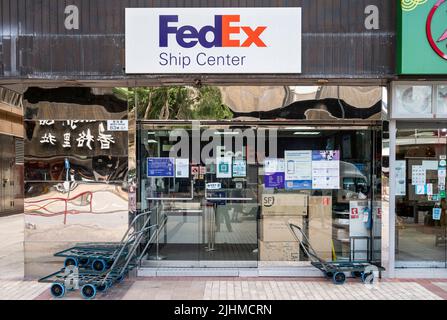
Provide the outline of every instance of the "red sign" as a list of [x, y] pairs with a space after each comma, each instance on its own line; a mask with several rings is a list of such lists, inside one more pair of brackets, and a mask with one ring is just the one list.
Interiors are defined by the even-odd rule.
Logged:
[[359, 212], [358, 208], [352, 208], [351, 211], [351, 219], [358, 219], [359, 217]]

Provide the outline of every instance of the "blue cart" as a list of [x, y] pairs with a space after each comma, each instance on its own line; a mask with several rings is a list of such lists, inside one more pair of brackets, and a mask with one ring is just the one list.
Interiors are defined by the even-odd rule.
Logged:
[[[92, 299], [96, 296], [97, 292], [103, 292], [120, 282], [129, 274], [129, 272], [139, 265], [146, 251], [161, 228], [156, 225], [149, 225], [151, 211], [146, 211], [136, 216], [130, 224], [120, 243], [116, 244], [111, 244], [103, 243], [80, 245], [56, 253], [55, 256], [61, 257], [65, 257], [64, 266], [61, 270], [39, 279], [39, 282], [46, 283], [51, 283], [50, 291], [53, 296], [57, 298], [63, 297], [67, 290], [74, 290], [79, 289], [82, 297], [86, 299]], [[146, 242], [144, 247], [138, 255], [139, 246], [146, 241], [146, 237], [152, 228], [156, 230]]]

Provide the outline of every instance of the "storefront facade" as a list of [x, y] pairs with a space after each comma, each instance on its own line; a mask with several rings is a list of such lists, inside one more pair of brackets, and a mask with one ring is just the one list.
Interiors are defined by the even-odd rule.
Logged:
[[[389, 177], [395, 177], [394, 183], [389, 179], [390, 219], [396, 223], [390, 225], [389, 235], [394, 234], [394, 242], [390, 242], [392, 249], [395, 253], [392, 263], [396, 275], [404, 274], [410, 270], [426, 276], [444, 275], [446, 266], [445, 251], [445, 179], [444, 175], [445, 161], [445, 133], [447, 124], [445, 114], [445, 76], [447, 68], [443, 35], [445, 29], [442, 21], [445, 5], [444, 1], [429, 1], [416, 5], [402, 6], [399, 11], [398, 64], [399, 80], [392, 83], [392, 98], [389, 128]], [[425, 56], [422, 60], [417, 57]]]
[[[390, 239], [382, 234], [390, 229], [382, 182], [383, 127], [388, 115], [388, 86], [395, 74], [396, 3], [384, 0], [364, 1], [292, 1], [244, 3], [223, 1], [207, 6], [181, 1], [161, 10], [162, 3], [138, 4], [131, 1], [118, 1], [106, 9], [100, 1], [73, 1], [69, 4], [50, 1], [25, 12], [24, 2], [2, 0], [2, 8], [11, 13], [7, 35], [3, 34], [2, 86], [14, 87], [23, 93], [25, 120], [25, 229], [26, 272], [29, 277], [43, 275], [57, 260], [51, 253], [79, 242], [118, 241], [134, 213], [149, 210], [159, 233], [152, 237], [142, 266], [146, 274], [169, 274], [169, 270], [234, 269], [255, 271], [258, 275], [289, 272], [305, 275], [309, 262], [286, 225], [291, 222], [302, 228], [321, 257], [342, 260], [367, 260], [388, 267], [394, 256], [390, 254]], [[220, 19], [238, 15], [227, 27], [240, 21], [240, 36], [216, 37]], [[162, 51], [156, 51], [146, 39], [155, 39]], [[152, 23], [160, 38], [149, 32]], [[127, 17], [125, 8], [133, 8], [132, 15]], [[161, 16], [171, 17], [163, 26]], [[255, 11], [259, 20], [249, 20]], [[196, 7], [192, 12], [181, 8]]]

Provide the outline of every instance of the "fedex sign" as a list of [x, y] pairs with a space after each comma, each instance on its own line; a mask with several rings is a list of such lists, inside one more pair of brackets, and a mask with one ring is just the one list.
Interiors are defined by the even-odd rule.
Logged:
[[132, 74], [221, 73], [301, 73], [301, 8], [158, 8], [148, 9], [132, 8], [126, 10], [126, 73]]
[[[240, 22], [240, 15], [214, 15], [214, 26], [209, 25], [201, 27], [198, 31], [194, 26], [188, 25], [178, 27], [168, 25], [171, 23], [178, 23], [179, 19], [178, 15], [160, 15], [160, 47], [168, 47], [168, 34], [174, 34], [178, 45], [184, 48], [191, 48], [195, 46], [199, 43], [203, 48], [222, 47], [248, 47], [253, 44], [259, 47], [266, 47], [266, 44], [261, 40], [260, 36], [265, 30], [267, 26], [260, 26], [253, 29], [249, 26], [239, 26], [235, 24]], [[231, 34], [240, 34], [242, 30], [245, 34], [246, 38], [243, 42], [238, 39], [231, 39]], [[206, 38], [210, 32], [214, 38], [210, 41]]]

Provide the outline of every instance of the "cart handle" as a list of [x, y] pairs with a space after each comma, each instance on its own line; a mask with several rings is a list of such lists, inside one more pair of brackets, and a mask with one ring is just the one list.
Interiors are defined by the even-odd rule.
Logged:
[[[324, 259], [320, 258], [313, 247], [312, 247], [308, 238], [303, 231], [302, 228], [297, 225], [291, 223], [290, 222], [289, 227], [293, 235], [303, 249], [303, 250], [309, 258], [313, 259], [313, 262], [318, 262], [322, 264], [322, 265], [326, 265], [328, 263]], [[294, 229], [298, 229], [301, 234], [303, 239], [300, 239], [296, 233]]]

